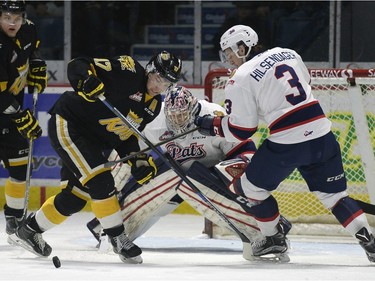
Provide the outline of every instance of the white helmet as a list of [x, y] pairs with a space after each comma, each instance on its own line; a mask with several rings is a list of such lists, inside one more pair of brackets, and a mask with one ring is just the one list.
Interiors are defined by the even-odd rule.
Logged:
[[[229, 29], [221, 36], [220, 43], [221, 50], [220, 53], [220, 57], [223, 62], [227, 60], [224, 52], [227, 48], [231, 48], [234, 53], [235, 53], [237, 57], [241, 58], [245, 58], [249, 55], [250, 51], [253, 46], [257, 45], [258, 41], [258, 35], [251, 27], [243, 25], [235, 25]], [[238, 53], [238, 46], [242, 41], [249, 49], [245, 56], [240, 56]]]
[[166, 118], [168, 128], [174, 132], [175, 134], [179, 134], [183, 133], [192, 127], [194, 119], [197, 113], [198, 109], [198, 99], [188, 90], [182, 86], [177, 86], [172, 89], [168, 91], [165, 97], [164, 102], [165, 102], [164, 111]]

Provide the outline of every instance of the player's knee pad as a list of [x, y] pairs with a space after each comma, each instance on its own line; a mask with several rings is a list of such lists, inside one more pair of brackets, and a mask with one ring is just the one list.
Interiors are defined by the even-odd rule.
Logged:
[[84, 208], [87, 202], [87, 201], [84, 200], [76, 196], [70, 192], [66, 190], [63, 190], [55, 196], [53, 202], [54, 206], [59, 213], [65, 216], [69, 216], [73, 214], [78, 212]]
[[113, 176], [112, 176], [110, 171], [106, 171], [97, 175], [86, 183], [87, 188], [88, 187], [91, 198], [96, 200], [105, 199], [111, 197], [114, 193], [115, 195], [115, 189]]
[[270, 195], [270, 191], [258, 187], [251, 183], [247, 178], [246, 174], [245, 173], [240, 177], [239, 182], [243, 191], [247, 198], [250, 198], [251, 200], [260, 201], [266, 200]]
[[345, 191], [340, 192], [336, 193], [326, 193], [318, 191], [314, 191], [315, 194], [324, 206], [328, 209], [332, 209], [340, 199], [345, 197], [348, 196], [347, 192]]

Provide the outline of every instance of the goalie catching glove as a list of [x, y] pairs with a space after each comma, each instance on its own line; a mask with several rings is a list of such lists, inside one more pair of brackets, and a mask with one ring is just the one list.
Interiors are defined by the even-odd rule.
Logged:
[[157, 172], [157, 168], [154, 162], [152, 157], [147, 155], [148, 154], [140, 154], [129, 160], [128, 161], [129, 166], [130, 164], [131, 169], [131, 173], [138, 183], [142, 185], [148, 182], [155, 177], [155, 176]]
[[27, 78], [28, 89], [29, 93], [34, 93], [35, 88], [37, 89], [38, 93], [42, 93], [43, 92], [47, 85], [47, 67], [45, 61], [40, 59], [33, 59], [35, 60], [31, 60], [29, 66], [29, 70]]
[[14, 122], [17, 128], [17, 129], [22, 136], [27, 139], [36, 139], [40, 137], [42, 133], [42, 129], [39, 125], [38, 121], [33, 115], [28, 108], [27, 110], [21, 111], [11, 116], [12, 121]]
[[222, 116], [216, 116], [208, 115], [209, 114], [202, 116], [196, 116], [194, 122], [194, 124], [198, 127], [199, 127], [198, 131], [203, 135], [210, 136], [214, 136], [218, 135], [223, 137], [224, 135], [221, 126], [221, 122]]
[[90, 71], [88, 71], [89, 75], [81, 84], [78, 88], [78, 94], [83, 97], [86, 101], [90, 102], [94, 102], [98, 99], [100, 95], [104, 95], [105, 91], [105, 89], [104, 85], [101, 80]]

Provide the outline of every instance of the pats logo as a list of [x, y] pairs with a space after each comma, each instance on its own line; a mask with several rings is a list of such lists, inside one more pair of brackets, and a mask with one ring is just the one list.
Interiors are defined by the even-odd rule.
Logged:
[[159, 138], [160, 142], [161, 141], [167, 140], [173, 137], [174, 135], [174, 133], [170, 131], [165, 131]]
[[166, 145], [167, 152], [172, 156], [172, 158], [181, 163], [183, 163], [189, 160], [194, 159], [198, 159], [203, 158], [206, 156], [206, 152], [203, 147], [203, 144], [199, 145], [196, 143], [192, 143], [187, 147], [183, 147], [178, 144], [174, 142], [171, 142]]
[[304, 134], [305, 138], [306, 137], [312, 134], [314, 132], [312, 131], [305, 131]]

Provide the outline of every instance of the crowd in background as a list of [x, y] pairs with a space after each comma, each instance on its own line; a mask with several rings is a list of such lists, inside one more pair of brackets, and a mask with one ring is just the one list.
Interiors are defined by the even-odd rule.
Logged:
[[[259, 43], [267, 47], [278, 46], [292, 48], [301, 54], [305, 61], [328, 61], [330, 1], [228, 1], [219, 3], [227, 3], [235, 7], [226, 16], [212, 41], [212, 47], [206, 52], [202, 53], [202, 60], [219, 60], [217, 53], [218, 44], [221, 34], [230, 26], [241, 24], [252, 26], [261, 36]], [[176, 7], [180, 5], [194, 5], [194, 1], [71, 1], [71, 26], [72, 58], [79, 55], [100, 56], [114, 56], [118, 54], [132, 54], [132, 45], [137, 44], [147, 44], [145, 37], [145, 27], [149, 25], [174, 25], [177, 21]], [[42, 50], [46, 58], [50, 60], [62, 60], [64, 49], [64, 1], [28, 1], [27, 16], [38, 25], [42, 41]], [[362, 35], [370, 25], [361, 26], [361, 18], [365, 19], [368, 14], [375, 9], [370, 2], [359, 3], [354, 1], [342, 1], [342, 61], [374, 61], [374, 53], [359, 45], [358, 40], [352, 39], [355, 37], [372, 42], [372, 36]], [[202, 1], [202, 7], [208, 3], [214, 3], [210, 1]], [[355, 7], [359, 5], [367, 5], [360, 9]], [[202, 37], [206, 36], [202, 28]]]

